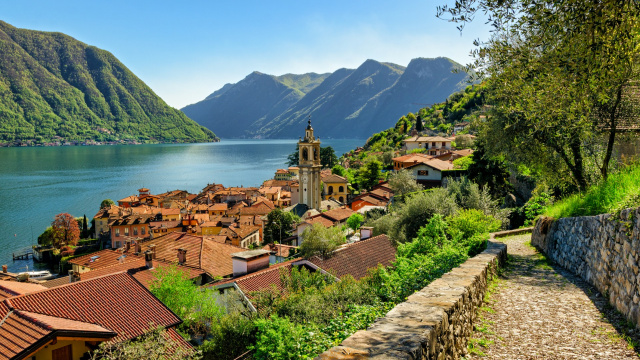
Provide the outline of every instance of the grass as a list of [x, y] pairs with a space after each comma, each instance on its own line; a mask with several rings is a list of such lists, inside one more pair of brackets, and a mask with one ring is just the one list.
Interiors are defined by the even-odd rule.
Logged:
[[616, 173], [611, 174], [606, 181], [600, 183], [592, 187], [584, 193], [572, 195], [554, 204], [546, 209], [543, 215], [557, 218], [580, 216], [588, 216], [615, 212], [625, 208], [636, 206], [640, 201], [640, 163], [629, 166]]

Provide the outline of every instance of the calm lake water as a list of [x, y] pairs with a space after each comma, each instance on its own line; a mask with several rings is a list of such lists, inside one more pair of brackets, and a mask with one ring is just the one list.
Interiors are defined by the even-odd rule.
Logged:
[[[85, 215], [90, 220], [98, 210], [101, 201], [108, 198], [116, 201], [127, 196], [137, 194], [137, 189], [147, 187], [155, 194], [177, 189], [197, 193], [209, 183], [220, 183], [226, 186], [259, 186], [264, 180], [272, 178], [276, 169], [285, 167], [287, 156], [296, 149], [297, 140], [224, 140], [218, 143], [196, 144], [182, 144], [51, 147], [23, 148], [0, 148], [0, 264], [8, 264], [10, 271], [16, 272], [34, 268], [32, 261], [19, 260], [12, 262], [12, 254], [30, 247], [58, 213], [67, 212], [77, 217]], [[363, 140], [332, 140], [322, 139], [322, 146], [332, 146], [338, 156], [363, 144]]]

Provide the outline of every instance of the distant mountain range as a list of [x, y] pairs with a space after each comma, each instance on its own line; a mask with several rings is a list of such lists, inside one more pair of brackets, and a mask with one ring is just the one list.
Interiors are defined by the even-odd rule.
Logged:
[[218, 140], [213, 132], [197, 124], [179, 111], [169, 106], [109, 52], [87, 45], [64, 34], [20, 29], [0, 21], [0, 143], [67, 141], [120, 141], [125, 140], [171, 142], [197, 142]]
[[289, 74], [277, 76], [254, 72], [236, 84], [227, 84], [203, 100], [182, 109], [185, 114], [198, 123], [210, 129], [214, 129], [219, 136], [225, 138], [299, 138], [309, 115], [316, 133], [321, 137], [336, 138], [367, 138], [372, 134], [394, 125], [400, 116], [431, 104], [444, 101], [449, 95], [466, 87], [467, 74], [461, 71], [461, 65], [447, 58], [419, 58], [412, 60], [406, 68], [396, 64], [367, 60], [355, 70], [343, 68], [329, 74], [319, 74], [311, 73], [300, 75]]

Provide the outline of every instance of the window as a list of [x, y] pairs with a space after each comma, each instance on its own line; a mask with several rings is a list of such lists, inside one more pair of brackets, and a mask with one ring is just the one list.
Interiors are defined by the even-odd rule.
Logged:
[[342, 186], [339, 187], [339, 191], [340, 193], [344, 192], [344, 187]]
[[145, 235], [146, 232], [145, 227], [141, 227], [141, 235]]
[[120, 230], [121, 229], [117, 228], [115, 230], [115, 236], [118, 237], [120, 236]]
[[133, 229], [133, 235], [138, 235], [138, 229], [139, 228], [135, 227]]
[[432, 147], [436, 147], [436, 142], [432, 142]]
[[418, 170], [418, 176], [428, 176], [428, 170]]
[[116, 241], [115, 243], [115, 247], [118, 248], [122, 247], [121, 246], [121, 242], [120, 241]]
[[331, 194], [333, 193], [333, 186], [328, 186], [328, 193]]
[[127, 236], [129, 235], [129, 228], [127, 227], [128, 228], [124, 228], [124, 235]]

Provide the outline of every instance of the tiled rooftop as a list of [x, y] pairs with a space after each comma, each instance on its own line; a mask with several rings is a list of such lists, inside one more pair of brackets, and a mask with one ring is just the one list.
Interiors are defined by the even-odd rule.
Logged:
[[[123, 253], [117, 250], [105, 249], [69, 260], [68, 263], [81, 266], [92, 269], [98, 269], [104, 267], [112, 266], [119, 263], [124, 263], [141, 259], [142, 257], [133, 254], [129, 252], [123, 258]], [[91, 260], [96, 256], [99, 256], [95, 260]], [[122, 257], [122, 259], [117, 259]]]

